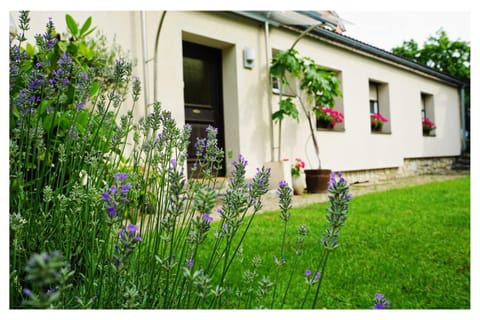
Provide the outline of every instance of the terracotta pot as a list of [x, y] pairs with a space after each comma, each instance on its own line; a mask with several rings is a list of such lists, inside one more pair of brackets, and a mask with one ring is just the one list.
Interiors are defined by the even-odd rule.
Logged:
[[328, 186], [330, 179], [331, 169], [308, 169], [304, 170], [306, 179], [307, 191], [310, 193], [320, 193], [328, 191]]

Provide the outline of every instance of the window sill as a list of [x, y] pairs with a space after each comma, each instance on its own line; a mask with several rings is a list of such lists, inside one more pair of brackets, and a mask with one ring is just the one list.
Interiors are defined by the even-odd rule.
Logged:
[[321, 128], [317, 127], [316, 130], [318, 132], [345, 132], [345, 129], [335, 129]]
[[423, 137], [432, 137], [432, 138], [437, 136], [434, 134], [423, 134]]
[[373, 131], [372, 129], [371, 134], [386, 135], [390, 135], [393, 133], [390, 131]]

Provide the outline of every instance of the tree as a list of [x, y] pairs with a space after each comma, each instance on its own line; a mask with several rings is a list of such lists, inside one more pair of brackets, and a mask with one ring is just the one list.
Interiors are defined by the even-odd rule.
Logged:
[[443, 29], [439, 29], [434, 36], [430, 36], [421, 48], [413, 39], [404, 42], [401, 46], [392, 49], [393, 53], [438, 70], [449, 74], [464, 81], [470, 81], [470, 43], [458, 40], [453, 41], [448, 38], [447, 34]]
[[[401, 56], [419, 63], [449, 74], [465, 82], [465, 106], [466, 130], [470, 132], [470, 44], [464, 41], [458, 40], [453, 41], [448, 38], [447, 34], [443, 29], [439, 29], [434, 36], [430, 36], [424, 43], [422, 48], [412, 39], [403, 42], [401, 46], [393, 48], [392, 52], [397, 55]], [[467, 139], [467, 151], [469, 148], [469, 139]]]

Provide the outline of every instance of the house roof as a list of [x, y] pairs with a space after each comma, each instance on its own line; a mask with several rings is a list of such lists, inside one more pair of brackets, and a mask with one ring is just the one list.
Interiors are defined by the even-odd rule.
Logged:
[[287, 12], [271, 11], [234, 11], [234, 13], [257, 21], [267, 22], [277, 27], [280, 27], [299, 32], [302, 32], [314, 25], [318, 25], [310, 31], [309, 35], [338, 46], [396, 65], [451, 84], [457, 86], [464, 86], [465, 82], [449, 74], [394, 54], [366, 43], [344, 35], [340, 33], [344, 28], [341, 18], [332, 11], [291, 11]]

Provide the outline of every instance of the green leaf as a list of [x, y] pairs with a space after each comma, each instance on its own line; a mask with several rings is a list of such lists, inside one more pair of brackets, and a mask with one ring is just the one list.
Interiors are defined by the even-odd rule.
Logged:
[[25, 50], [27, 54], [31, 57], [32, 57], [36, 54], [36, 50], [34, 46], [33, 46], [29, 43], [27, 43]]
[[51, 130], [53, 125], [54, 114], [53, 112], [48, 114], [47, 115], [43, 121], [43, 126], [44, 128], [47, 132]]
[[93, 82], [90, 89], [90, 97], [96, 96], [95, 95], [98, 93], [100, 86], [101, 85], [97, 82]]
[[68, 44], [63, 41], [61, 41], [57, 42], [57, 43], [61, 52], [66, 52], [68, 48]]
[[87, 32], [91, 25], [92, 21], [92, 17], [91, 16], [87, 18], [87, 19], [81, 28], [79, 35], [81, 38], [85, 33], [86, 32]]
[[37, 109], [40, 115], [41, 114], [42, 114], [46, 112], [46, 108], [50, 106], [51, 102], [50, 100], [43, 100], [40, 104]]
[[73, 17], [68, 14], [66, 14], [66, 23], [69, 30], [73, 36], [77, 37], [78, 35], [78, 26], [76, 22], [73, 18]]
[[277, 111], [272, 114], [272, 120], [277, 121], [282, 121], [284, 117], [284, 112], [280, 110]]
[[85, 42], [80, 42], [78, 46], [78, 54], [84, 57], [88, 60], [91, 60], [95, 58], [95, 53], [92, 47], [88, 46]]
[[92, 33], [96, 30], [96, 27], [95, 27], [91, 29], [82, 35], [83, 39], [84, 38]]
[[78, 125], [77, 128], [79, 131], [79, 132], [83, 134], [84, 133], [88, 123], [89, 117], [89, 111], [85, 109], [81, 110], [80, 109], [78, 116], [77, 114], [77, 119], [76, 121]]
[[288, 115], [294, 119], [298, 121], [299, 119], [299, 112], [296, 106], [291, 100], [290, 98], [286, 100], [289, 102], [286, 104], [287, 110], [287, 115]]
[[272, 120], [278, 120], [282, 121], [285, 116], [288, 116], [298, 121], [299, 119], [299, 114], [298, 110], [296, 106], [293, 102], [291, 98], [286, 98], [288, 99], [281, 100], [279, 104], [280, 109], [276, 112], [272, 114]]

